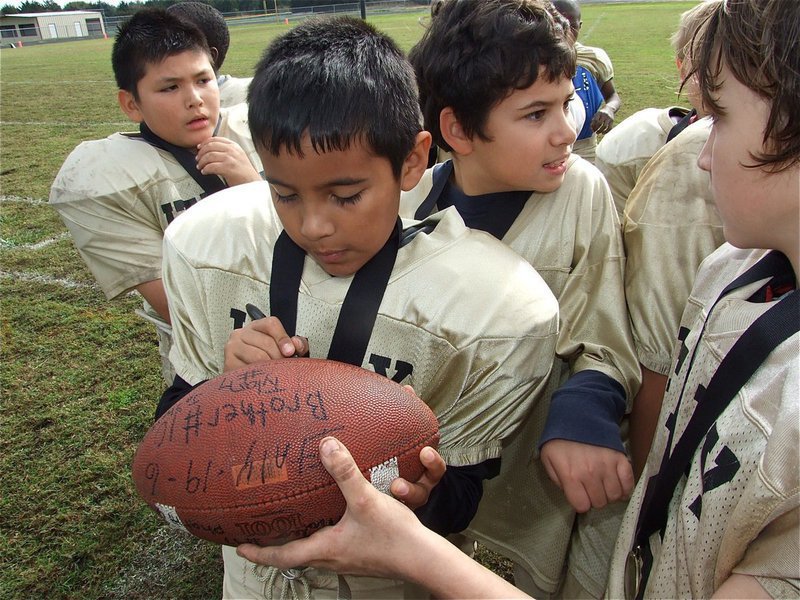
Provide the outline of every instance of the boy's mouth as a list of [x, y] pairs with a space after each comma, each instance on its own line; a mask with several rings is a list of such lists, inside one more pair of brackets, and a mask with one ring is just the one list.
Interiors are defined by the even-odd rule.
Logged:
[[200, 129], [204, 128], [208, 126], [209, 120], [207, 117], [198, 117], [191, 120], [186, 124], [188, 128], [193, 130]]
[[566, 155], [554, 161], [552, 161], [544, 164], [543, 167], [548, 172], [558, 175], [563, 174], [566, 170], [566, 165], [569, 155]]

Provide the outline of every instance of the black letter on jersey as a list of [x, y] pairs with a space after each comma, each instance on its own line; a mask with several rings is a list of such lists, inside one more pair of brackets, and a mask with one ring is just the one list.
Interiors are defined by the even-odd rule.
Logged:
[[[391, 358], [373, 354], [370, 355], [369, 361], [376, 373], [388, 378], [388, 370], [391, 364]], [[413, 371], [413, 367], [410, 363], [396, 359], [395, 375], [390, 378], [397, 383], [400, 383], [407, 377], [411, 375]]]
[[702, 494], [731, 481], [739, 470], [741, 465], [737, 458], [727, 445], [722, 447], [714, 460], [716, 466], [706, 471], [706, 464], [708, 455], [719, 440], [719, 436], [715, 423], [709, 431], [704, 442], [701, 455], [702, 491], [688, 508], [699, 520], [702, 508]]
[[230, 317], [234, 320], [233, 329], [238, 329], [243, 327], [246, 317], [247, 316], [245, 312], [234, 308], [230, 309]]

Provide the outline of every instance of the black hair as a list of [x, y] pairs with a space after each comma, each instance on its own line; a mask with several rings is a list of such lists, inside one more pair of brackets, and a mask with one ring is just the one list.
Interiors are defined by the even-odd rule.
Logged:
[[129, 92], [138, 100], [137, 84], [144, 76], [148, 64], [157, 64], [169, 57], [187, 51], [205, 52], [211, 59], [211, 54], [204, 35], [194, 24], [186, 22], [162, 9], [147, 8], [137, 12], [118, 29], [112, 52], [112, 65], [118, 88]]
[[399, 178], [403, 163], [414, 146], [417, 134], [421, 131], [421, 117], [413, 71], [403, 54], [391, 39], [363, 21], [348, 17], [309, 20], [276, 39], [267, 49], [257, 66], [248, 93], [250, 131], [256, 147], [277, 155], [282, 149], [302, 156], [301, 141], [307, 133], [316, 152], [348, 149], [355, 139], [368, 144], [372, 152], [389, 160], [395, 176]]
[[475, 135], [488, 142], [484, 127], [491, 109], [517, 89], [525, 89], [537, 81], [542, 66], [546, 80], [573, 79], [576, 67], [576, 55], [567, 33], [569, 25], [548, 0], [447, 0], [413, 49], [408, 56], [416, 73], [426, 130], [430, 131], [436, 144], [447, 151], [453, 150], [442, 136], [439, 125], [439, 115], [444, 108], [451, 107], [467, 136]]
[[212, 6], [201, 2], [181, 2], [167, 8], [167, 12], [175, 15], [196, 25], [203, 33], [212, 52], [214, 69], [218, 72], [222, 66], [226, 57], [230, 42], [230, 36], [227, 24], [221, 12]]

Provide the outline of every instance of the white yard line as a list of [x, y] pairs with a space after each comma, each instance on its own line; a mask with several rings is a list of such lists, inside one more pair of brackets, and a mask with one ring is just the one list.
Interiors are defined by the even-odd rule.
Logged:
[[0, 203], [8, 202], [17, 203], [25, 203], [33, 205], [40, 205], [49, 203], [46, 199], [28, 197], [0, 195]]
[[99, 287], [93, 283], [85, 283], [76, 281], [66, 278], [58, 278], [31, 272], [12, 272], [0, 270], [0, 278], [8, 278], [22, 281], [26, 281], [45, 284], [54, 285], [69, 289], [91, 289], [99, 291]]
[[69, 232], [64, 232], [54, 238], [49, 238], [33, 244], [15, 244], [0, 237], [0, 247], [5, 247], [9, 248], [31, 250], [36, 251], [58, 242], [69, 237]]

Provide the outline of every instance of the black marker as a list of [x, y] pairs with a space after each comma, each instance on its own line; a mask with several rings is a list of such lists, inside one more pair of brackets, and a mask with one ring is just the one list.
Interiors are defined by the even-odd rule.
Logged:
[[257, 320], [262, 319], [267, 317], [258, 307], [250, 303], [246, 303], [246, 309], [247, 313], [252, 320]]
[[[257, 307], [251, 303], [247, 303], [245, 308], [248, 314], [252, 320], [257, 320], [261, 319], [266, 318], [266, 315]], [[293, 357], [299, 357], [299, 354], [294, 354]]]

